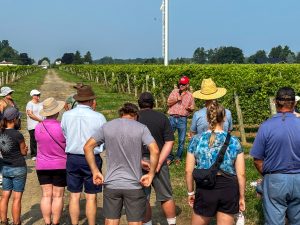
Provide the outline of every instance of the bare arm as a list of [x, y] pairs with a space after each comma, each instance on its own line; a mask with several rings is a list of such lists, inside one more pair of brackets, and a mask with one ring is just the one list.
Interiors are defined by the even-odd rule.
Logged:
[[94, 184], [99, 185], [103, 183], [103, 176], [99, 170], [96, 164], [94, 153], [94, 148], [98, 145], [95, 139], [91, 138], [85, 143], [84, 149], [85, 157], [93, 175], [93, 180]]
[[28, 116], [32, 119], [36, 121], [41, 122], [42, 120], [35, 115], [33, 113], [31, 110], [27, 110], [26, 112]]
[[149, 172], [141, 177], [140, 182], [143, 186], [147, 187], [151, 185], [153, 178], [155, 174], [158, 163], [159, 155], [159, 149], [156, 143], [157, 142], [152, 142], [148, 147], [150, 154], [150, 168]]
[[239, 187], [239, 194], [240, 192], [239, 203], [240, 211], [245, 211], [245, 193], [246, 181], [245, 170], [245, 166], [244, 153], [239, 153], [241, 154], [238, 154], [235, 164], [235, 168], [236, 170]]
[[174, 141], [166, 141], [163, 147], [162, 148], [161, 152], [160, 152], [158, 164], [156, 171], [157, 172], [158, 172], [165, 161], [170, 153], [174, 144]]
[[[195, 166], [195, 158], [193, 154], [188, 152], [186, 158], [186, 165], [185, 169], [186, 179], [186, 183], [188, 192], [190, 193], [194, 192], [194, 182], [192, 174]], [[192, 207], [193, 207], [195, 196], [194, 194], [188, 196], [188, 204]]]
[[263, 174], [263, 160], [258, 159], [254, 158], [254, 164], [256, 168], [261, 175]]
[[20, 149], [22, 155], [25, 156], [27, 155], [28, 147], [25, 142], [25, 140], [23, 140], [23, 141], [19, 143]]

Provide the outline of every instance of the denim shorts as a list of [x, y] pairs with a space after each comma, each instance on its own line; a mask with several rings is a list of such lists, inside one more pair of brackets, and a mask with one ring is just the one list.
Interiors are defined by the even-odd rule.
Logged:
[[5, 191], [10, 191], [12, 190], [16, 192], [23, 192], [25, 187], [27, 175], [27, 167], [15, 167], [3, 166], [2, 174], [3, 176], [3, 180], [2, 189]]

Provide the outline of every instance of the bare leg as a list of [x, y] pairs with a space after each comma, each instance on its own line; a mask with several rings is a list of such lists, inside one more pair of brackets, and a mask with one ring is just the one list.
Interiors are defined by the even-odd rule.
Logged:
[[198, 215], [193, 212], [192, 219], [192, 223], [190, 224], [195, 225], [205, 225], [209, 224], [209, 223], [211, 219], [210, 217], [206, 217]]
[[53, 186], [53, 195], [52, 204], [52, 208], [53, 224], [58, 224], [60, 220], [61, 215], [63, 208], [63, 201], [64, 191], [64, 187], [61, 187]]
[[2, 222], [6, 222], [7, 221], [7, 217], [8, 205], [9, 199], [11, 195], [11, 192], [13, 191], [4, 191], [6, 190], [2, 191], [1, 201], [0, 205], [1, 215], [1, 220]]
[[72, 224], [78, 224], [79, 220], [80, 210], [80, 204], [79, 206], [80, 197], [81, 193], [80, 192], [78, 193], [70, 193], [69, 210], [71, 221]]
[[118, 219], [105, 219], [105, 225], [119, 225], [120, 220]]
[[175, 203], [173, 199], [170, 199], [170, 200], [163, 202], [161, 202], [161, 206], [164, 212], [166, 218], [168, 219], [175, 218], [176, 216], [176, 208]]
[[217, 212], [217, 224], [220, 225], [233, 225], [234, 223], [234, 215], [232, 214], [228, 214], [221, 212]]
[[142, 225], [142, 221], [138, 222], [128, 222], [128, 225]]
[[46, 224], [50, 224], [51, 222], [51, 213], [52, 195], [52, 191], [53, 185], [51, 184], [44, 184], [46, 185], [41, 185], [42, 191], [42, 195], [41, 204], [40, 206], [43, 217]]
[[13, 223], [15, 224], [19, 224], [21, 223], [20, 219], [21, 211], [21, 200], [23, 192], [18, 192], [12, 191], [13, 200], [12, 207], [12, 211]]
[[90, 194], [86, 193], [86, 215], [88, 220], [88, 224], [91, 225], [95, 225], [96, 217], [96, 211], [97, 207], [96, 200], [96, 194]]

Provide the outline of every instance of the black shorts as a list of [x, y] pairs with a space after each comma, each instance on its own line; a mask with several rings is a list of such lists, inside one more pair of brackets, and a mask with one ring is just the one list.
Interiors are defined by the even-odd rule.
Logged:
[[235, 214], [239, 212], [239, 188], [237, 179], [234, 175], [233, 177], [217, 176], [216, 186], [212, 189], [196, 188], [196, 192], [195, 196], [194, 207], [193, 207], [195, 214], [207, 217], [214, 217], [217, 212], [222, 212], [228, 214]]
[[37, 174], [40, 185], [51, 184], [58, 187], [64, 187], [67, 185], [66, 180], [66, 170], [64, 169], [56, 169], [54, 170], [36, 170]]

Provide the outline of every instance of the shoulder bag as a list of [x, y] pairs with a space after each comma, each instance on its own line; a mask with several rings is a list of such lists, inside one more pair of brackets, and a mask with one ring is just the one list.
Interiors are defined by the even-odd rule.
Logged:
[[217, 173], [222, 162], [223, 162], [224, 156], [228, 146], [230, 139], [231, 136], [229, 132], [226, 137], [225, 141], [220, 151], [214, 164], [208, 169], [194, 169], [193, 172], [193, 177], [195, 181], [196, 185], [196, 187], [207, 188], [212, 188], [214, 187], [216, 183], [216, 179]]
[[43, 122], [41, 122], [46, 131], [54, 142], [62, 149], [65, 151], [65, 149], [60, 145], [58, 141], [53, 138], [53, 137], [49, 132]]

